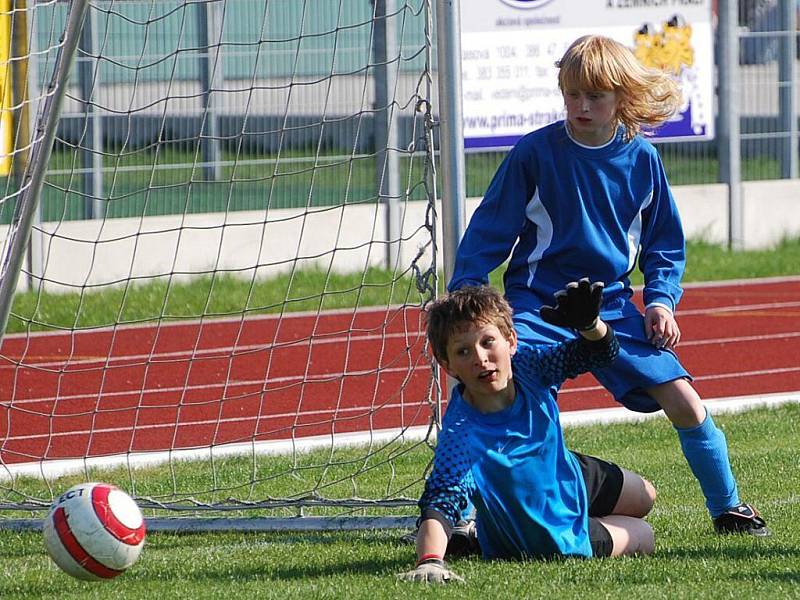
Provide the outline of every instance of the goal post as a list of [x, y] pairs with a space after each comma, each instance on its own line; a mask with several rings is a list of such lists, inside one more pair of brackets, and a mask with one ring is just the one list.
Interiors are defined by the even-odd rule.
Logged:
[[[31, 231], [52, 149], [70, 70], [70, 65], [74, 55], [88, 4], [86, 0], [70, 3], [61, 44], [55, 54], [53, 72], [49, 87], [41, 98], [41, 109], [33, 140], [16, 140], [23, 146], [28, 146], [33, 150], [30, 160], [23, 168], [23, 174], [18, 190], [14, 190], [15, 201], [13, 213], [3, 246], [2, 262], [0, 266], [0, 331], [5, 331], [11, 303], [30, 238]], [[15, 27], [11, 25], [7, 28], [8, 38], [3, 41], [6, 57], [3, 105], [12, 98], [5, 90], [13, 83], [10, 52], [13, 45], [10, 36]], [[15, 108], [6, 104], [3, 108], [3, 117]], [[14, 11], [5, 14], [5, 19], [14, 20]], [[2, 157], [13, 164], [13, 149], [11, 155]], [[24, 57], [14, 57], [28, 62], [31, 55]], [[5, 5], [4, 9], [9, 10], [11, 5]], [[5, 206], [8, 195], [2, 200]], [[6, 175], [11, 173], [10, 166]]]
[[[441, 264], [436, 194], [433, 0], [186, 0], [93, 2], [12, 4], [11, 17], [25, 15], [29, 40], [27, 55], [10, 57], [29, 66], [24, 102], [38, 110], [32, 139], [16, 138], [12, 161], [31, 155], [22, 187], [9, 176], [0, 205], [5, 329], [0, 354], [0, 527], [37, 526], [23, 517], [47, 509], [55, 494], [79, 480], [111, 480], [134, 496], [158, 529], [344, 528], [409, 526], [431, 457], [442, 406], [438, 372], [426, 348], [422, 309], [436, 294]], [[41, 248], [41, 258], [24, 260], [19, 249]], [[18, 132], [28, 131], [14, 106]]]

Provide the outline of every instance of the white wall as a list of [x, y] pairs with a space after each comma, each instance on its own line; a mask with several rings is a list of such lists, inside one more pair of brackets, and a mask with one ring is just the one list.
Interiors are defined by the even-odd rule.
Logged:
[[800, 233], [800, 180], [747, 181], [742, 184], [742, 194], [744, 198], [745, 248], [758, 248], [769, 247], [780, 241], [782, 237], [797, 237]]
[[[259, 278], [313, 264], [341, 271], [363, 270], [367, 265], [384, 265], [387, 249], [385, 242], [383, 208], [363, 205], [306, 211], [291, 209], [180, 216], [49, 223], [43, 224], [43, 267], [48, 290], [65, 291], [88, 285], [102, 286], [122, 282], [130, 278], [165, 277], [177, 272], [179, 278], [186, 278], [214, 270], [226, 270], [250, 278], [255, 270]], [[800, 180], [744, 182], [745, 248], [769, 248], [784, 237], [800, 236]], [[727, 240], [728, 214], [726, 184], [675, 186], [673, 190], [688, 237], [722, 243]], [[404, 219], [403, 240], [399, 247], [401, 265], [408, 265], [430, 238], [425, 228], [425, 203], [415, 202], [409, 205]], [[431, 252], [427, 247], [420, 265], [423, 270], [430, 266]], [[467, 214], [471, 214], [480, 198], [468, 199]], [[1, 226], [0, 239], [5, 239], [8, 227]], [[20, 277], [20, 287], [25, 288], [25, 277]]]
[[[317, 209], [312, 212], [296, 209], [234, 212], [227, 215], [220, 213], [67, 222], [43, 224], [41, 269], [48, 290], [58, 292], [76, 291], [76, 287], [119, 285], [130, 278], [172, 277], [181, 280], [216, 271], [226, 271], [238, 276], [264, 278], [296, 268], [315, 266], [336, 271], [362, 271], [368, 266], [385, 266], [388, 249], [385, 232], [384, 208], [374, 205], [352, 205], [333, 209]], [[403, 242], [394, 248], [400, 253], [400, 264], [408, 266], [431, 236], [423, 226], [425, 219], [425, 203], [415, 202], [410, 205], [404, 217]], [[420, 261], [420, 269], [425, 270], [430, 265], [431, 255], [429, 248]], [[0, 239], [5, 238], [8, 226], [0, 227]], [[17, 289], [25, 289], [25, 277], [21, 276]]]

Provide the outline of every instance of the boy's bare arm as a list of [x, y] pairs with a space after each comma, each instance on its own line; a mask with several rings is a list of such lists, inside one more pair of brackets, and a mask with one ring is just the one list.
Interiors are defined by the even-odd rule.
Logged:
[[608, 330], [608, 327], [605, 322], [598, 318], [593, 328], [587, 330], [583, 330], [578, 332], [581, 336], [590, 341], [596, 341], [602, 339], [606, 334]]
[[434, 555], [439, 557], [443, 557], [448, 543], [448, 538], [443, 525], [437, 519], [429, 518], [422, 521], [417, 535], [416, 542], [417, 559], [419, 560], [425, 556]]

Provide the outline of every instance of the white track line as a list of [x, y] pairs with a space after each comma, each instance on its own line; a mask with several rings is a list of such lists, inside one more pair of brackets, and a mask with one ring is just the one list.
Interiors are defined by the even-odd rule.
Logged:
[[[694, 382], [713, 380], [736, 378], [744, 377], [761, 376], [800, 372], [800, 366], [798, 367], [777, 368], [746, 371], [739, 371], [721, 374], [699, 375], [693, 375]], [[601, 391], [605, 389], [600, 385], [595, 385], [591, 386], [577, 387], [559, 390], [559, 397], [565, 394], [591, 391]]]
[[[800, 402], [800, 391], [794, 392], [723, 398], [708, 400], [704, 400], [704, 404], [711, 414], [737, 412], [762, 407], [776, 407], [783, 404]], [[659, 417], [666, 418], [661, 411], [650, 413], [638, 413], [630, 411], [622, 407], [606, 408], [561, 412], [561, 423], [565, 426], [575, 426], [599, 423], [624, 422], [632, 422]]]
[[[344, 341], [355, 342], [364, 342], [402, 338], [417, 341], [421, 339], [421, 335], [417, 335], [413, 332], [379, 335], [345, 336], [335, 338], [315, 339], [311, 341], [307, 339], [272, 345], [267, 343], [236, 346], [222, 346], [197, 350], [188, 350], [146, 354], [125, 355], [108, 357], [81, 357], [73, 359], [50, 360], [25, 362], [23, 366], [27, 368], [62, 371], [64, 367], [96, 365], [105, 366], [117, 365], [122, 366], [140, 366], [145, 364], [174, 363], [184, 358], [205, 360], [243, 358], [248, 354], [290, 348], [294, 346], [303, 347], [332, 345], [341, 345]], [[800, 332], [795, 331], [779, 332], [780, 333], [696, 339], [681, 342], [680, 346], [695, 346], [699, 345], [788, 339], [800, 336]], [[18, 357], [4, 357], [13, 364], [0, 364], [0, 371], [18, 368]], [[745, 307], [735, 307], [744, 310], [751, 310]], [[69, 373], [81, 371], [77, 369]]]
[[[233, 423], [244, 423], [269, 419], [280, 419], [318, 416], [327, 418], [331, 415], [349, 415], [361, 413], [365, 416], [380, 410], [399, 409], [403, 408], [417, 410], [424, 407], [424, 402], [417, 403], [388, 403], [327, 408], [296, 411], [289, 413], [266, 413], [241, 417], [231, 417], [220, 419], [207, 419], [160, 423], [149, 425], [137, 425], [137, 430], [177, 429], [188, 427], [213, 425], [217, 427]], [[58, 433], [27, 434], [22, 436], [7, 437], [6, 441], [38, 438], [98, 435], [117, 432], [129, 432], [131, 428], [127, 426], [90, 430], [74, 430]], [[711, 380], [734, 377], [779, 374], [800, 371], [800, 367], [795, 368], [773, 369], [740, 373], [734, 373], [724, 376], [715, 375], [696, 377], [694, 381]], [[209, 403], [218, 404], [219, 399], [213, 399], [208, 402], [165, 406], [134, 406], [106, 411], [107, 412], [128, 412], [135, 410], [181, 409], [188, 410], [199, 408]], [[570, 411], [562, 411], [562, 422], [567, 415], [584, 414], [603, 414], [620, 410], [630, 412], [620, 407]], [[559, 395], [563, 397], [573, 393], [603, 390], [602, 386], [597, 385], [559, 391]], [[795, 394], [790, 392], [746, 397], [750, 403], [753, 398], [782, 397]], [[706, 398], [705, 402], [715, 405], [724, 399]], [[63, 415], [64, 419], [85, 416], [89, 413], [78, 415]], [[95, 396], [81, 396], [77, 398], [91, 399]], [[197, 387], [220, 387], [219, 385]], [[125, 395], [122, 391], [114, 395]], [[175, 388], [175, 392], [184, 388]]]
[[[0, 402], [0, 406], [12, 406], [16, 408], [33, 403], [57, 401], [92, 399], [98, 400], [131, 396], [153, 396], [165, 394], [172, 395], [176, 392], [195, 392], [207, 390], [228, 389], [243, 387], [261, 386], [260, 390], [249, 395], [281, 391], [295, 384], [303, 382], [312, 382], [339, 381], [346, 377], [380, 374], [405, 373], [420, 371], [431, 372], [431, 366], [427, 364], [419, 364], [410, 370], [406, 367], [383, 368], [378, 371], [373, 370], [365, 371], [351, 371], [344, 373], [318, 374], [304, 376], [303, 374], [275, 378], [251, 380], [231, 380], [227, 382], [154, 388], [145, 388], [137, 387], [130, 390], [96, 393], [86, 393], [70, 395], [32, 398], [21, 400], [16, 400], [12, 403]], [[210, 398], [204, 403], [234, 400], [239, 399], [226, 394], [225, 399], [217, 397]], [[203, 403], [199, 401], [195, 401], [180, 404], [189, 407]], [[137, 408], [159, 408], [159, 406], [152, 406], [144, 405]], [[286, 384], [278, 388], [271, 387], [275, 384]], [[265, 383], [269, 383], [270, 387], [264, 389]], [[135, 407], [128, 407], [120, 410], [128, 410]], [[175, 404], [171, 404], [168, 408], [174, 408]]]
[[207, 326], [230, 323], [240, 323], [244, 320], [249, 322], [268, 321], [277, 321], [288, 318], [315, 318], [337, 317], [343, 315], [382, 313], [390, 315], [394, 318], [406, 311], [419, 310], [419, 306], [405, 305], [393, 305], [389, 306], [377, 306], [359, 307], [356, 312], [352, 309], [335, 309], [320, 311], [295, 311], [283, 313], [252, 314], [223, 317], [211, 317], [188, 319], [177, 319], [161, 321], [127, 324], [75, 330], [65, 330], [57, 332], [41, 331], [7, 334], [2, 339], [14, 339], [36, 337], [45, 337], [50, 335], [69, 336], [74, 333], [87, 334], [114, 332], [122, 330], [133, 330], [147, 328], [164, 329], [180, 327], [196, 327], [201, 321], [203, 326]]
[[[154, 388], [139, 388], [111, 392], [93, 393], [89, 392], [79, 394], [56, 396], [46, 396], [0, 403], [8, 408], [22, 409], [26, 406], [34, 403], [108, 399], [132, 396], [152, 398], [159, 395], [187, 394], [213, 390], [234, 390], [240, 387], [262, 386], [258, 392], [249, 392], [248, 397], [278, 391], [304, 381], [322, 382], [327, 381], [338, 381], [345, 377], [371, 374], [373, 371], [321, 374], [310, 376], [297, 375], [268, 379], [270, 386], [277, 384], [286, 384], [277, 389], [270, 387], [264, 390], [265, 379], [249, 380], [230, 380], [224, 383], [215, 383]], [[695, 381], [713, 380], [792, 373], [800, 371], [800, 367], [775, 368], [693, 376]], [[178, 406], [190, 407], [207, 403], [242, 399], [227, 393], [224, 399], [214, 396], [207, 400], [182, 403]], [[559, 395], [582, 392], [603, 390], [602, 386], [595, 385], [562, 389]], [[113, 411], [125, 411], [135, 408], [147, 409], [152, 408], [175, 408], [174, 403], [166, 407], [146, 405], [113, 409]], [[381, 374], [409, 373], [408, 368], [396, 367], [379, 370]], [[429, 371], [431, 366], [426, 364], [415, 366], [410, 372]]]
[[[800, 275], [790, 275], [788, 276], [777, 276], [757, 278], [747, 278], [726, 280], [699, 282], [694, 282], [682, 284], [683, 289], [700, 288], [727, 287], [741, 286], [742, 287], [755, 287], [759, 285], [765, 285], [777, 283], [800, 283]], [[635, 290], [640, 290], [642, 286], [636, 286]]]
[[[409, 339], [415, 342], [422, 340], [422, 332], [410, 332], [358, 335], [344, 335], [339, 337], [307, 338], [274, 344], [269, 342], [254, 344], [230, 346], [220, 346], [195, 350], [191, 349], [175, 351], [102, 357], [98, 356], [70, 358], [54, 360], [50, 357], [40, 362], [32, 361], [23, 363], [23, 367], [57, 370], [62, 366], [85, 365], [109, 365], [132, 361], [130, 367], [147, 363], [156, 364], [160, 362], [173, 363], [185, 358], [206, 360], [232, 358], [241, 358], [247, 355], [265, 351], [282, 350], [295, 347], [305, 348], [334, 344], [340, 346], [346, 342], [368, 342], [376, 340]], [[0, 365], [0, 370], [18, 368], [21, 357], [4, 357], [13, 364]]]
[[[376, 412], [393, 409], [397, 410], [405, 408], [409, 412], [419, 413], [420, 410], [427, 408], [424, 403], [384, 403], [370, 406], [340, 407], [305, 411], [223, 418], [164, 422], [147, 425], [135, 424], [136, 432], [146, 430], [176, 430], [210, 425], [219, 428], [228, 424], [260, 422], [275, 419], [292, 419], [299, 420], [299, 417], [319, 417], [326, 420], [311, 423], [301, 422], [281, 427], [281, 429], [295, 428], [300, 430], [310, 427], [331, 424], [331, 415], [341, 416], [349, 420], [372, 417]], [[53, 432], [6, 437], [5, 442], [12, 441], [59, 438], [76, 436], [87, 437], [117, 433], [131, 433], [132, 426], [125, 426]], [[274, 431], [269, 430], [253, 433], [254, 436], [273, 434]], [[86, 415], [68, 415], [73, 417]]]
[[716, 338], [707, 338], [696, 340], [681, 341], [678, 348], [686, 346], [695, 346], [712, 344], [750, 342], [754, 341], [779, 340], [800, 337], [800, 332], [794, 331], [792, 332], [785, 332], [773, 334], [762, 334], [739, 336], [735, 336]]
[[[67, 359], [26, 362], [25, 366], [31, 368], [55, 368], [65, 365], [107, 365], [128, 361], [147, 360], [151, 362], [168, 361], [183, 358], [225, 358], [235, 355], [299, 346], [340, 344], [344, 341], [371, 341], [377, 339], [393, 339], [409, 337], [419, 340], [422, 332], [408, 331], [388, 334], [344, 335], [333, 337], [307, 338], [275, 343], [266, 341], [262, 343], [232, 346], [228, 345], [197, 350], [191, 349], [163, 353], [141, 354], [106, 357], [80, 357], [73, 360]], [[675, 316], [703, 316], [724, 313], [735, 313], [776, 309], [781, 310], [800, 307], [800, 301], [791, 301], [738, 305], [732, 305], [710, 308], [678, 310]], [[702, 282], [684, 285], [687, 289], [737, 286], [744, 287], [775, 283], [798, 282], [800, 277], [776, 277], [748, 280], [733, 280], [722, 282]], [[256, 315], [247, 318], [248, 323], [265, 320], [334, 316], [354, 313], [345, 309], [319, 313], [310, 312], [281, 315]], [[100, 332], [136, 328], [189, 327], [198, 328], [198, 323], [169, 322], [154, 324], [144, 324], [79, 332], [74, 335], [93, 335]], [[798, 333], [788, 333], [759, 338], [749, 337], [719, 338], [713, 341], [695, 340], [683, 344], [694, 344], [745, 341], [756, 339], [780, 339], [781, 335], [794, 338]], [[207, 319], [202, 324], [209, 325], [229, 323], [241, 323], [241, 319]], [[22, 357], [6, 357], [11, 364], [0, 365], [0, 370], [16, 368]], [[37, 332], [34, 337], [55, 336], [70, 336], [70, 332]], [[384, 307], [358, 309], [362, 313], [380, 312], [393, 310]], [[13, 339], [24, 338], [27, 334], [11, 334], [4, 338]]]
[[[165, 463], [171, 460], [205, 460], [225, 456], [251, 454], [284, 454], [309, 451], [313, 449], [358, 445], [387, 443], [394, 440], [403, 441], [420, 441], [431, 435], [431, 429], [427, 426], [416, 426], [403, 429], [389, 429], [360, 433], [336, 434], [278, 441], [230, 444], [198, 449], [137, 453], [84, 459], [58, 460], [0, 466], [0, 482], [22, 476], [33, 476], [49, 478], [82, 471], [87, 468], [111, 468], [119, 466], [141, 467]], [[636, 413], [620, 407], [614, 408], [572, 411], [561, 414], [561, 424], [567, 427], [616, 422], [633, 422], [662, 416], [662, 412], [650, 413]], [[713, 414], [736, 412], [765, 406], [776, 407], [783, 404], [800, 402], [800, 391], [789, 393], [719, 399], [705, 402], [706, 407]]]
[[681, 310], [676, 310], [676, 317], [702, 315], [702, 316], [723, 313], [757, 311], [761, 311], [775, 309], [782, 310], [788, 308], [793, 308], [800, 307], [800, 301], [789, 301], [787, 302], [778, 302], [762, 303], [746, 305], [736, 305], [714, 308], [708, 308]]

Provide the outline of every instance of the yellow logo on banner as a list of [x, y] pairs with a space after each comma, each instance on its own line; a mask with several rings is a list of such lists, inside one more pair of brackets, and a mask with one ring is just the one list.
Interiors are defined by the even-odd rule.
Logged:
[[663, 24], [662, 31], [658, 31], [652, 24], [646, 24], [641, 27], [634, 36], [635, 47], [634, 53], [639, 61], [644, 65], [649, 67], [658, 68], [678, 76], [684, 67], [692, 67], [694, 63], [694, 50], [691, 43], [692, 28], [680, 15], [676, 15]]

